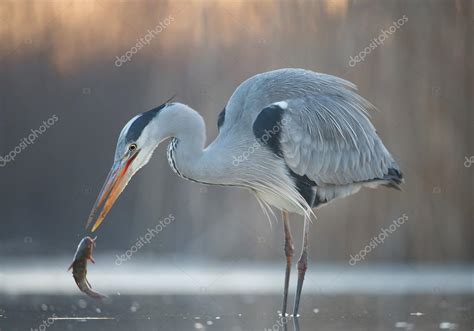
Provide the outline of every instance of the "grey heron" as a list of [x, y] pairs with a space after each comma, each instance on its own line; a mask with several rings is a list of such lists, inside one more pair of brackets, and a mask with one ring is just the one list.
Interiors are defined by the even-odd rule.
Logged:
[[206, 137], [204, 120], [199, 113], [183, 103], [168, 102], [132, 118], [123, 128], [118, 138], [113, 165], [88, 219], [86, 228], [95, 220], [92, 231], [98, 228], [114, 203], [134, 174], [149, 161], [155, 148], [164, 141], [170, 139], [167, 155], [170, 166], [180, 177], [200, 183], [247, 188], [255, 194], [265, 213], [271, 212], [271, 206], [281, 210], [284, 228], [286, 264], [282, 316], [286, 314], [289, 281], [294, 248], [289, 219], [289, 212], [304, 216], [304, 231], [301, 255], [297, 263], [298, 276], [293, 316], [298, 316], [300, 296], [307, 267], [308, 235], [310, 220], [314, 209], [323, 206], [336, 199], [356, 193], [363, 187], [373, 188], [382, 185], [398, 189], [403, 180], [399, 167], [380, 139], [368, 117], [368, 111], [374, 107], [356, 92], [356, 85], [337, 77], [301, 69], [280, 69], [255, 75], [242, 83], [235, 91], [218, 117], [219, 135], [205, 148]]

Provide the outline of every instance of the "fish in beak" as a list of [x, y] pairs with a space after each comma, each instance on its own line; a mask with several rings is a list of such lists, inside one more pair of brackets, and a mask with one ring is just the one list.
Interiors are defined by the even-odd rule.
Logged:
[[[117, 199], [127, 185], [134, 173], [132, 170], [132, 164], [138, 155], [138, 151], [128, 158], [115, 162], [110, 171], [105, 182], [93, 207], [86, 224], [86, 230], [92, 224], [99, 211], [100, 213], [95, 222], [91, 230], [93, 233], [100, 226]], [[102, 211], [99, 210], [102, 206]]]

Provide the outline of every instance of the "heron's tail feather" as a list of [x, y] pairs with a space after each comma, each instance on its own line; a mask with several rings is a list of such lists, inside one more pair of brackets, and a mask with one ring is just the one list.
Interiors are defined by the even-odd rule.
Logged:
[[384, 177], [383, 179], [387, 181], [384, 185], [385, 186], [396, 189], [400, 191], [401, 191], [401, 187], [399, 186], [404, 182], [404, 178], [403, 175], [398, 169], [394, 168], [390, 168], [387, 173]]

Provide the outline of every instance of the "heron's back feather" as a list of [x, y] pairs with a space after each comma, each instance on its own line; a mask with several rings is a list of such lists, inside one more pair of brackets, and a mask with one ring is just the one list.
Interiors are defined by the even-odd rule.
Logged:
[[[281, 69], [254, 76], [241, 84], [234, 93], [226, 106], [225, 121], [221, 122], [219, 137], [241, 137], [252, 133], [266, 148], [272, 150], [274, 155], [283, 159], [288, 169], [288, 174], [293, 177], [299, 191], [308, 203], [321, 204], [336, 198], [355, 193], [363, 186], [376, 186], [380, 184], [397, 187], [403, 180], [399, 167], [381, 141], [368, 117], [368, 112], [375, 107], [355, 92], [355, 85], [340, 78], [301, 69]], [[278, 131], [271, 134], [267, 141], [262, 141], [263, 134], [276, 125]], [[259, 162], [259, 158], [253, 158], [253, 162]], [[315, 195], [310, 194], [312, 188]]]

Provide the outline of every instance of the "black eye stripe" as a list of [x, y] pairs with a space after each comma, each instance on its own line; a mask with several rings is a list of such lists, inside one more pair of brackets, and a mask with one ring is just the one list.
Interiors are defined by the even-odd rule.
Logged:
[[137, 141], [145, 127], [152, 121], [157, 114], [166, 107], [173, 103], [165, 103], [153, 109], [143, 113], [139, 116], [134, 121], [129, 128], [126, 134], [126, 142]]

